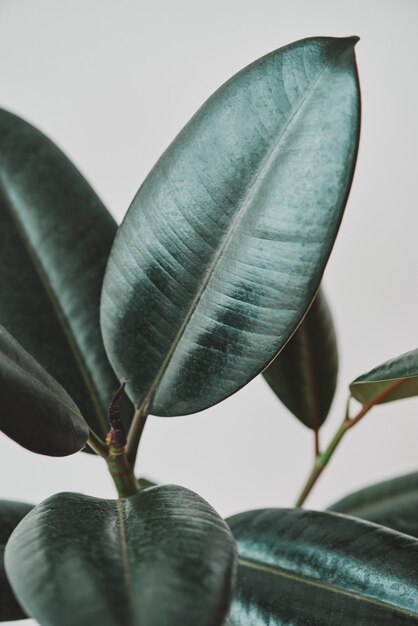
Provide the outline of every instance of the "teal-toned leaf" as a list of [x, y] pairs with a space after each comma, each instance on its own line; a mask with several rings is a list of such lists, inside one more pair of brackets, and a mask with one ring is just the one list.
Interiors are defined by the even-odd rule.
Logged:
[[[116, 230], [115, 223], [86, 181], [59, 149], [39, 131], [9, 112], [0, 109], [0, 322], [65, 388], [74, 399], [91, 427], [102, 437], [108, 432], [107, 407], [119, 384], [108, 362], [101, 337], [99, 321], [99, 300], [104, 270]], [[129, 419], [131, 408], [126, 397], [120, 407], [125, 420]]]
[[336, 387], [338, 370], [338, 354], [336, 336], [330, 310], [322, 289], [320, 289], [312, 305], [302, 323], [285, 347], [263, 373], [265, 379], [271, 388], [287, 408], [304, 424], [311, 429], [318, 430], [327, 417], [334, 395]]
[[147, 489], [132, 497], [116, 501], [102, 500], [76, 494], [61, 494], [51, 497], [32, 511], [15, 530], [7, 545], [5, 561], [7, 573], [13, 588], [23, 606], [44, 626], [90, 626], [95, 623], [104, 626], [183, 626], [188, 625], [217, 626], [222, 624], [231, 599], [236, 557], [234, 542], [227, 525], [203, 499], [187, 489], [170, 485]]
[[17, 601], [12, 591], [4, 569], [4, 552], [6, 544], [11, 534], [16, 526], [33, 507], [28, 504], [19, 502], [0, 500], [0, 621], [16, 620], [23, 619], [27, 617]]
[[237, 542], [239, 557], [239, 572], [236, 592], [228, 620], [232, 626], [282, 626], [287, 625], [354, 626], [388, 625], [393, 626], [410, 626], [418, 621], [418, 541], [409, 536], [360, 520], [335, 513], [302, 510], [270, 509], [242, 513], [227, 520]]
[[328, 510], [342, 513], [364, 519], [393, 529], [403, 533], [418, 537], [418, 471], [410, 474], [402, 476], [369, 486], [347, 496], [330, 506]]
[[350, 388], [351, 395], [357, 400], [363, 404], [372, 400], [380, 394], [385, 394], [377, 404], [410, 397], [418, 395], [418, 349], [400, 355], [386, 362], [367, 373], [361, 376], [351, 383]]
[[140, 489], [144, 489], [155, 486], [158, 484], [152, 481], [147, 478], [143, 477], [139, 477], [138, 479], [138, 483], [140, 487]]
[[0, 430], [22, 446], [34, 452], [54, 456], [63, 456], [71, 454], [81, 449], [87, 440], [88, 428], [76, 405], [60, 384], [50, 376], [32, 356], [22, 348], [6, 330], [0, 326]]
[[354, 49], [357, 39], [315, 38], [304, 40], [268, 54], [234, 76], [210, 98], [168, 148], [141, 187], [120, 228], [110, 256], [103, 287], [101, 313], [102, 330], [108, 355], [120, 379], [129, 380], [128, 392], [136, 405], [147, 400], [152, 413], [164, 416], [193, 413], [209, 407], [232, 394], [263, 370], [290, 338], [315, 295], [338, 230], [353, 175], [358, 141], [360, 103]]

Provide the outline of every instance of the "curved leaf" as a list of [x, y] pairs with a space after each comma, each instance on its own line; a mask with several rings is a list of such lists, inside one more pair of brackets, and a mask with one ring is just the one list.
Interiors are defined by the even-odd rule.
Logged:
[[330, 506], [328, 510], [342, 513], [364, 519], [391, 528], [396, 531], [418, 537], [418, 471], [410, 474], [402, 476], [366, 487], [347, 496]]
[[371, 400], [386, 390], [389, 392], [383, 397], [379, 403], [389, 402], [395, 400], [411, 397], [418, 395], [418, 349], [400, 355], [386, 362], [367, 373], [361, 376], [351, 383], [350, 388], [351, 395], [357, 400], [363, 404]]
[[[11, 333], [66, 389], [74, 399], [91, 427], [103, 437], [108, 430], [107, 406], [119, 385], [105, 354], [99, 326], [99, 305], [101, 285], [108, 254], [116, 231], [115, 223], [86, 181], [59, 149], [39, 131], [9, 112], [0, 111], [0, 321]], [[132, 410], [126, 397], [120, 408], [127, 421]]]
[[327, 417], [336, 389], [338, 369], [338, 354], [336, 336], [331, 314], [329, 307], [322, 289], [320, 289], [312, 305], [303, 321], [286, 346], [263, 373], [265, 379], [271, 388], [287, 408], [303, 423], [311, 429], [318, 430]]
[[314, 38], [301, 41], [266, 55], [233, 77], [207, 101], [166, 151], [142, 185], [119, 230], [109, 258], [102, 295], [101, 320], [106, 349], [119, 378], [131, 381], [126, 388], [136, 405], [149, 399], [151, 413], [166, 416], [198, 412], [228, 397], [263, 370], [292, 335], [316, 293], [341, 220], [354, 169], [358, 141], [360, 101], [354, 53], [355, 39]]
[[410, 625], [418, 620], [418, 542], [409, 536], [370, 523], [334, 513], [301, 510], [269, 509], [242, 513], [227, 520], [237, 542], [240, 562], [236, 594], [228, 620], [233, 626], [272, 626], [290, 624], [312, 624], [324, 626], [369, 626], [373, 624]]
[[23, 619], [27, 617], [18, 603], [12, 591], [4, 569], [4, 552], [6, 544], [11, 534], [16, 526], [33, 507], [29, 504], [18, 502], [0, 500], [0, 621], [16, 620]]
[[230, 602], [235, 562], [235, 549], [233, 539], [226, 524], [212, 508], [199, 496], [184, 488], [168, 485], [147, 489], [132, 497], [116, 501], [102, 500], [76, 494], [61, 494], [54, 496], [35, 508], [15, 530], [6, 548], [6, 570], [11, 583], [23, 606], [44, 626], [90, 626], [94, 623], [103, 626], [148, 626], [197, 624], [201, 626], [217, 626], [222, 624]]
[[4, 328], [0, 326], [0, 394], [1, 398], [0, 415], [0, 430], [22, 446], [34, 452], [54, 456], [65, 456], [76, 452], [82, 448], [88, 438], [88, 428], [76, 405], [58, 382], [52, 378], [32, 356], [24, 350]]

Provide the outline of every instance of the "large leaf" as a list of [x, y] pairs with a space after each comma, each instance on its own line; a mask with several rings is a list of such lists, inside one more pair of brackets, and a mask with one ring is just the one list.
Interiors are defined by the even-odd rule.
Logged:
[[336, 387], [338, 370], [338, 352], [335, 332], [331, 314], [323, 291], [320, 289], [304, 320], [286, 346], [262, 374], [272, 389], [288, 409], [303, 423], [310, 428], [318, 430], [327, 417], [334, 395]]
[[6, 544], [11, 534], [16, 526], [33, 507], [29, 504], [18, 502], [0, 500], [0, 621], [16, 620], [26, 618], [26, 615], [18, 603], [12, 591], [4, 569], [4, 552]]
[[387, 526], [397, 531], [418, 537], [418, 472], [413, 473], [372, 485], [349, 495], [330, 506], [329, 510], [350, 515], [371, 521], [381, 525]]
[[382, 393], [387, 392], [382, 398], [379, 403], [388, 402], [395, 400], [411, 397], [418, 395], [418, 349], [400, 355], [386, 362], [367, 373], [361, 376], [351, 383], [350, 388], [351, 395], [360, 402], [364, 404]]
[[82, 448], [88, 438], [88, 427], [75, 404], [60, 384], [48, 374], [40, 364], [27, 352], [14, 339], [4, 328], [0, 326], [0, 430], [22, 446], [34, 452], [54, 456], [64, 456], [76, 452]]
[[304, 40], [268, 54], [233, 77], [211, 97], [169, 147], [140, 188], [118, 232], [105, 275], [101, 313], [102, 327], [106, 349], [119, 378], [131, 381], [127, 388], [135, 404], [150, 400], [150, 411], [163, 416], [192, 413], [208, 407], [231, 395], [265, 368], [292, 335], [315, 295], [338, 230], [353, 175], [359, 132], [359, 90], [353, 49], [356, 39], [315, 38]]
[[331, 626], [411, 625], [418, 622], [418, 542], [410, 537], [370, 523], [334, 513], [300, 510], [271, 509], [242, 513], [227, 520], [237, 541], [240, 562], [236, 594], [230, 612], [229, 623], [235, 626], [283, 626], [289, 624]]
[[217, 626], [222, 624], [231, 599], [235, 565], [235, 546], [227, 525], [203, 499], [189, 490], [175, 486], [158, 486], [119, 501], [101, 500], [77, 494], [61, 494], [51, 497], [33, 510], [14, 532], [6, 548], [6, 570], [12, 585], [23, 606], [44, 626], [90, 626], [95, 623], [104, 626]]
[[[100, 291], [107, 258], [116, 230], [114, 221], [85, 180], [57, 147], [35, 128], [8, 112], [0, 110], [0, 321], [11, 333], [66, 389], [74, 399], [91, 427], [103, 437], [109, 429], [106, 417], [107, 406], [119, 384], [107, 360], [100, 333], [99, 318]], [[132, 411], [126, 397], [121, 408], [126, 420]]]

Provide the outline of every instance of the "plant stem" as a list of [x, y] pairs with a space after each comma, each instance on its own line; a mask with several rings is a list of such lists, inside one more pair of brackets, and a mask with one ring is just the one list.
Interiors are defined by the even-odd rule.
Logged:
[[109, 452], [108, 448], [104, 442], [89, 428], [89, 433], [88, 437], [87, 442], [91, 449], [98, 455], [105, 459], [109, 456]]
[[113, 450], [110, 448], [107, 460], [108, 468], [113, 480], [120, 498], [128, 497], [137, 493], [140, 489], [139, 484], [135, 476], [133, 467], [128, 460], [124, 449], [120, 450]]
[[135, 464], [138, 448], [148, 415], [149, 400], [147, 399], [136, 409], [129, 432], [127, 440], [126, 453], [127, 459], [133, 467]]
[[316, 456], [313, 468], [303, 489], [295, 505], [298, 509], [301, 507], [310, 493], [317, 480], [326, 466], [339, 443], [350, 426], [347, 420], [345, 419], [339, 428], [337, 432], [329, 445], [323, 453]]
[[302, 506], [313, 488], [322, 472], [328, 463], [346, 432], [360, 421], [373, 407], [381, 402], [395, 389], [407, 379], [403, 378], [395, 381], [374, 397], [363, 405], [357, 415], [352, 418], [349, 415], [349, 398], [347, 404], [347, 409], [345, 417], [337, 432], [324, 452], [316, 455], [313, 468], [303, 489], [295, 505], [298, 509]]

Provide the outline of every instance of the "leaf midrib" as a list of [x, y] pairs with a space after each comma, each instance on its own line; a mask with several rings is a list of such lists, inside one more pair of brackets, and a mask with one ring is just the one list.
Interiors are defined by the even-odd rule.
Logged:
[[204, 275], [201, 283], [185, 315], [160, 367], [151, 383], [142, 403], [144, 405], [149, 403], [152, 409], [152, 399], [163, 376], [177, 348], [191, 318], [196, 309], [203, 294], [225, 250], [235, 231], [236, 225], [240, 222], [257, 190], [259, 182], [263, 177], [280, 146], [284, 137], [304, 106], [315, 90], [321, 79], [336, 58], [346, 52], [346, 47], [342, 51], [338, 50], [330, 59], [311, 84], [292, 113], [289, 119], [255, 176], [240, 206], [231, 222], [221, 243]]
[[239, 566], [260, 571], [291, 580], [303, 584], [348, 597], [361, 602], [365, 602], [369, 604], [394, 611], [406, 616], [415, 618], [418, 622], [418, 614], [411, 611], [377, 599], [368, 597], [352, 591], [348, 591], [328, 583], [320, 582], [310, 578], [301, 576], [287, 571], [276, 566], [268, 565], [247, 559], [239, 558]]
[[120, 551], [123, 574], [124, 581], [126, 589], [126, 593], [129, 605], [129, 617], [130, 621], [127, 626], [133, 626], [134, 622], [134, 614], [132, 592], [133, 588], [132, 583], [132, 574], [128, 554], [128, 548], [126, 535], [124, 501], [122, 498], [118, 498], [115, 502], [116, 510], [116, 525], [118, 530]]
[[77, 342], [70, 325], [63, 311], [56, 294], [49, 283], [47, 274], [42, 264], [38, 258], [35, 252], [29, 237], [20, 220], [13, 210], [13, 205], [7, 191], [7, 185], [3, 180], [3, 185], [0, 186], [0, 201], [2, 199], [26, 251], [37, 275], [50, 303], [69, 346], [70, 350], [74, 357], [90, 398], [97, 417], [105, 432], [107, 429], [107, 419], [100, 402], [97, 390], [92, 379], [90, 372], [86, 366]]

